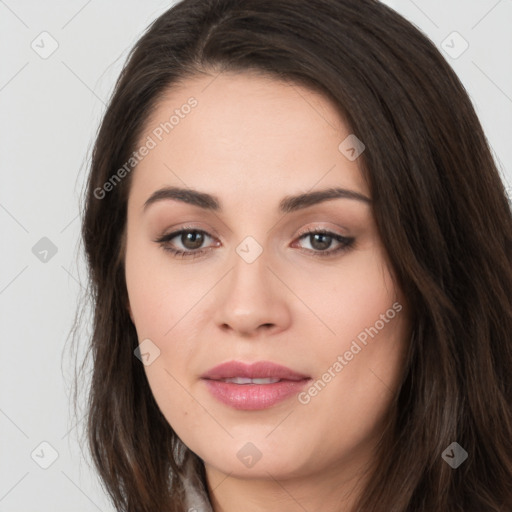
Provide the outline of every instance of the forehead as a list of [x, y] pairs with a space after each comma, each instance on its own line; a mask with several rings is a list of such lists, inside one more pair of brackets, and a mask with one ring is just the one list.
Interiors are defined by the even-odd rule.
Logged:
[[330, 98], [303, 86], [251, 73], [226, 73], [194, 77], [168, 90], [159, 102], [146, 123], [137, 148], [150, 141], [151, 148], [137, 165], [133, 173], [130, 196], [140, 196], [139, 201], [159, 187], [167, 185], [206, 189], [222, 198], [233, 191], [241, 198], [271, 197], [273, 191], [281, 197], [283, 192], [311, 190], [314, 186], [344, 186], [365, 194], [367, 187], [362, 177], [357, 161], [349, 161], [338, 147], [351, 133]]

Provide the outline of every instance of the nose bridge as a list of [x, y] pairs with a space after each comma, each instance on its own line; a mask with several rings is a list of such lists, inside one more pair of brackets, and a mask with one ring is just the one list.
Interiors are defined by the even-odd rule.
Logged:
[[231, 264], [231, 271], [226, 278], [220, 298], [221, 303], [217, 310], [217, 323], [223, 327], [230, 326], [234, 331], [245, 332], [252, 331], [263, 325], [283, 328], [289, 322], [289, 313], [286, 303], [286, 297], [274, 275], [268, 268], [271, 264], [269, 251], [260, 244], [252, 237], [247, 237], [236, 247]]
[[269, 302], [271, 293], [273, 288], [269, 281], [272, 276], [267, 267], [269, 264], [269, 251], [264, 249], [253, 237], [247, 237], [235, 248], [235, 254], [233, 258], [233, 268], [229, 280], [229, 290], [227, 300], [231, 297], [242, 301], [240, 305], [249, 300], [254, 306], [260, 301], [264, 303]]

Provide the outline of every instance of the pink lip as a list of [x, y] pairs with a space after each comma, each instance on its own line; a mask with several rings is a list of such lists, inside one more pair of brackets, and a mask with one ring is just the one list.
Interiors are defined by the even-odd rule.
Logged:
[[[280, 365], [266, 361], [262, 361], [251, 364], [235, 361], [231, 361], [217, 366], [211, 369], [202, 376], [209, 391], [219, 401], [236, 409], [247, 410], [265, 409], [299, 392], [311, 379], [307, 376]], [[235, 377], [258, 378], [280, 378], [279, 382], [268, 384], [238, 384], [221, 381], [223, 379]]]
[[255, 378], [279, 378], [285, 380], [292, 380], [296, 381], [309, 378], [309, 376], [296, 372], [286, 367], [267, 361], [261, 361], [254, 363], [245, 363], [238, 361], [228, 361], [212, 368], [202, 375], [202, 379], [218, 380], [228, 378], [240, 377]]

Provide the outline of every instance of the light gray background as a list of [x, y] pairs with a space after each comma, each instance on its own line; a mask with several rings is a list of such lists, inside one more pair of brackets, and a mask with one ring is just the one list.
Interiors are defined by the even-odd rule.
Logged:
[[[159, 0], [144, 1], [54, 0], [44, 2], [0, 0], [0, 167], [1, 171], [0, 216], [2, 243], [0, 274], [1, 348], [0, 369], [0, 511], [113, 511], [97, 478], [81, 454], [77, 440], [77, 428], [69, 409], [69, 390], [74, 363], [63, 355], [85, 274], [77, 249], [80, 223], [78, 202], [86, 171], [91, 144], [113, 84], [129, 51], [147, 25], [173, 3]], [[512, 0], [390, 0], [386, 2], [425, 32], [444, 53], [443, 45], [455, 56], [462, 48], [463, 41], [451, 33], [458, 32], [470, 46], [458, 59], [443, 53], [460, 77], [472, 99], [505, 180], [512, 185], [512, 30]], [[45, 236], [57, 247], [57, 254], [44, 254], [44, 246], [33, 254], [32, 248]], [[55, 43], [59, 48], [47, 56]]]

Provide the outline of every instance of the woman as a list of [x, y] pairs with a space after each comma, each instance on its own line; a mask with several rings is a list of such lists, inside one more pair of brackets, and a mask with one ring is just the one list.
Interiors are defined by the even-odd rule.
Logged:
[[119, 79], [97, 137], [88, 184], [83, 229], [94, 299], [93, 364], [87, 434], [96, 467], [118, 511], [287, 511], [512, 511], [512, 318], [511, 295], [512, 216], [506, 195], [475, 112], [461, 83], [435, 47], [416, 28], [386, 6], [371, 0], [184, 0], [163, 14], [137, 43]]

